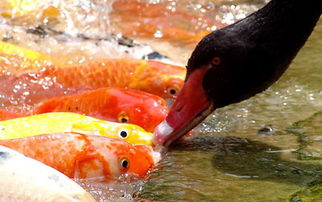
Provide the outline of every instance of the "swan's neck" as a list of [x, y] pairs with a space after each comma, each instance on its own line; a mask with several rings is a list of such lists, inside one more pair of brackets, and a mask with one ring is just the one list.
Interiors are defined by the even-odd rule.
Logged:
[[322, 11], [322, 0], [273, 0], [261, 9], [242, 20], [224, 28], [214, 32], [205, 37], [197, 46], [188, 62], [188, 75], [196, 69], [212, 63], [211, 62], [214, 57], [221, 57], [221, 63], [219, 67], [211, 68], [203, 82], [204, 89], [207, 89], [209, 99], [213, 100], [219, 107], [223, 106], [246, 99], [266, 89], [278, 79], [287, 68], [307, 39], [310, 35], [320, 16]]
[[320, 17], [322, 10], [322, 0], [273, 0], [261, 9], [243, 20], [236, 23], [232, 28], [237, 31], [238, 36], [243, 36], [245, 41], [251, 43], [264, 46], [274, 51], [275, 54], [285, 58], [293, 55], [295, 56], [298, 51], [304, 44], [307, 39], [310, 35], [313, 29]]

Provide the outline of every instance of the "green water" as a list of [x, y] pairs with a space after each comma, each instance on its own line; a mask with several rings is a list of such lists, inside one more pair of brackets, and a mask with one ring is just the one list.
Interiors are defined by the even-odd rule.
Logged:
[[282, 78], [268, 90], [246, 101], [218, 110], [203, 123], [198, 126], [197, 135], [173, 147], [162, 161], [145, 185], [139, 197], [143, 199], [162, 201], [317, 201], [322, 200], [322, 166], [321, 162], [322, 154], [322, 20], [320, 20], [311, 37]]

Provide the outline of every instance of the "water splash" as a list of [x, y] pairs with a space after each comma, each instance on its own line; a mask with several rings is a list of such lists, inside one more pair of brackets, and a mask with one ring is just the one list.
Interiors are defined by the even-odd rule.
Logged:
[[12, 5], [0, 7], [0, 12], [4, 13], [5, 12], [10, 14], [8, 18], [4, 18], [9, 24], [22, 25], [26, 27], [36, 27], [40, 25], [46, 25], [60, 31], [64, 31], [76, 36], [79, 33], [83, 33], [90, 36], [95, 36], [106, 37], [109, 33], [110, 22], [109, 21], [109, 13], [112, 8], [113, 0], [97, 0], [93, 1], [89, 0], [71, 0], [61, 1], [57, 0], [31, 1], [24, 0], [19, 2], [20, 3], [16, 5], [13, 0], [12, 2], [8, 1]]

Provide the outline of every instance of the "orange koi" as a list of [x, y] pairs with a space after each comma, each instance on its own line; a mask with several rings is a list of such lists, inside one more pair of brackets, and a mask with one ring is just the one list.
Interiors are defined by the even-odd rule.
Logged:
[[157, 95], [165, 99], [170, 98], [174, 99], [182, 87], [185, 78], [186, 70], [184, 67], [167, 64], [161, 62], [149, 60], [127, 59], [105, 59], [97, 61], [92, 61], [84, 64], [74, 65], [67, 65], [63, 67], [50, 66], [45, 70], [44, 68], [42, 72], [34, 72], [38, 74], [38, 78], [50, 77], [54, 77], [57, 82], [68, 88], [79, 87], [95, 89], [103, 87], [114, 87], [127, 88], [144, 91], [153, 94]]
[[151, 60], [129, 59], [104, 59], [95, 61], [91, 61], [83, 64], [71, 65], [56, 65], [48, 60], [40, 60], [35, 62], [27, 58], [25, 58], [15, 55], [0, 54], [0, 76], [14, 76], [16, 80], [23, 79], [24, 78], [31, 79], [35, 82], [46, 79], [49, 80], [53, 80], [67, 88], [85, 88], [95, 89], [105, 87], [115, 87], [135, 89], [151, 93], [157, 95], [166, 99], [170, 98], [174, 99], [183, 85], [186, 72], [186, 68], [180, 66], [167, 64], [162, 62]]
[[110, 180], [126, 173], [139, 177], [144, 177], [159, 159], [159, 154], [153, 151], [152, 146], [144, 145], [135, 146], [119, 139], [93, 135], [84, 135], [76, 133], [71, 134], [65, 133], [59, 133], [55, 134], [47, 134], [23, 138], [6, 140], [0, 140], [0, 145], [7, 147], [22, 153], [27, 156], [42, 162], [47, 165], [52, 167], [71, 178], [85, 179], [96, 178], [107, 180]]
[[[168, 112], [165, 100], [157, 96], [147, 93], [130, 89], [110, 88], [103, 88], [95, 90], [87, 91], [78, 94], [52, 98], [41, 103], [36, 107], [33, 113], [38, 114], [50, 112], [73, 112], [82, 114], [109, 121], [124, 123], [130, 123], [138, 125], [142, 127], [146, 130], [152, 132], [159, 123], [164, 120]], [[0, 118], [1, 116], [1, 110], [0, 112]]]

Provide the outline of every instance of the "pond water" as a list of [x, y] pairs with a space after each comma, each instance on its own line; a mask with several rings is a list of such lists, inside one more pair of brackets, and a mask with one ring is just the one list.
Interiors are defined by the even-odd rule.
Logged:
[[[321, 163], [322, 155], [322, 20], [320, 20], [309, 40], [280, 80], [267, 90], [246, 101], [217, 110], [195, 129], [194, 135], [181, 141], [171, 149], [152, 173], [148, 180], [131, 183], [126, 182], [110, 185], [95, 184], [79, 182], [89, 191], [102, 201], [110, 199], [124, 201], [133, 200], [180, 201], [283, 201], [318, 200], [322, 198], [322, 167]], [[138, 0], [90, 1], [81, 0], [77, 1], [39, 1], [36, 7], [30, 13], [17, 12], [12, 15], [7, 7], [0, 8], [3, 17], [0, 18], [2, 39], [49, 55], [71, 63], [81, 63], [87, 60], [106, 57], [142, 57], [134, 51], [123, 53], [115, 41], [97, 40], [101, 38], [108, 37], [110, 33], [122, 33], [150, 46], [170, 58], [173, 62], [185, 65], [196, 43], [205, 34], [242, 18], [264, 5], [268, 1], [256, 0], [185, 0], [181, 1], [177, 0]], [[30, 28], [40, 26], [52, 31], [49, 35], [35, 34]], [[80, 37], [79, 32], [87, 37]], [[66, 52], [62, 57], [61, 50]], [[64, 31], [65, 35], [58, 34]], [[131, 196], [135, 193], [135, 199]]]
[[321, 144], [322, 132], [322, 20], [320, 20], [314, 32], [305, 46], [298, 55], [287, 71], [278, 82], [264, 92], [244, 102], [223, 108], [215, 112], [203, 123], [198, 126], [197, 135], [186, 142], [182, 141], [178, 146], [171, 149], [149, 181], [145, 185], [141, 195], [142, 198], [165, 201], [283, 201], [287, 200], [298, 201], [322, 200], [322, 194], [320, 186], [322, 174], [321, 154], [322, 150]]

